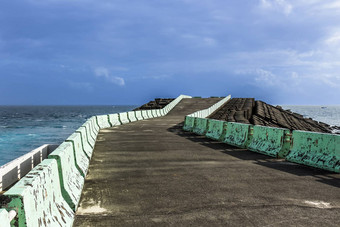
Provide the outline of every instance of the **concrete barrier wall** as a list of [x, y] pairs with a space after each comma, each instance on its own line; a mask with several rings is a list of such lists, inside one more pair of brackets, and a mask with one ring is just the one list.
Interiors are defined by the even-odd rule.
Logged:
[[143, 116], [142, 115], [142, 111], [135, 111], [135, 113], [137, 120], [144, 120]]
[[183, 127], [183, 130], [188, 131], [192, 131], [194, 127], [195, 121], [195, 117], [187, 116], [186, 115]]
[[193, 132], [200, 135], [205, 135], [206, 131], [207, 133], [208, 125], [208, 119], [204, 118], [196, 118], [195, 120], [194, 129], [193, 127]]
[[209, 108], [198, 111], [195, 112], [187, 116], [202, 118], [205, 118], [214, 112], [222, 106], [231, 99], [231, 95], [228, 95], [228, 96], [218, 102], [210, 107]]
[[111, 127], [109, 120], [109, 116], [107, 115], [98, 115], [96, 116], [98, 124], [100, 128], [106, 128]]
[[90, 159], [91, 159], [93, 150], [93, 147], [87, 137], [87, 135], [86, 131], [84, 127], [80, 127], [80, 128], [76, 130], [76, 133], [79, 133], [81, 137], [82, 146], [86, 154], [89, 158]]
[[289, 129], [260, 126], [255, 126], [248, 124], [220, 121], [212, 119], [186, 116], [183, 129], [187, 131], [192, 131], [197, 134], [204, 135], [209, 138], [222, 141], [230, 145], [243, 148], [270, 156], [280, 158], [284, 158], [288, 161], [340, 173], [340, 135], [300, 131], [294, 131], [291, 133]]
[[11, 223], [12, 226], [25, 226], [29, 227], [46, 226], [72, 226], [74, 218], [74, 211], [69, 206], [61, 194], [60, 181], [57, 161], [54, 159], [45, 159], [24, 177], [19, 182], [4, 193], [3, 198], [4, 200], [6, 197], [7, 203], [2, 206], [8, 210], [17, 210], [17, 215]]
[[143, 119], [148, 119], [151, 117], [148, 116], [148, 112], [149, 111], [145, 110], [140, 111], [142, 112], [142, 115]]
[[90, 152], [88, 151], [86, 152], [83, 145], [83, 140], [81, 134], [77, 132], [76, 132], [66, 139], [65, 143], [66, 143], [68, 142], [72, 144], [73, 148], [74, 155], [75, 161], [75, 166], [83, 177], [85, 177], [87, 173], [88, 168], [91, 157], [92, 151]]
[[43, 160], [55, 149], [56, 149], [57, 145], [51, 145], [47, 144], [41, 146], [22, 156], [0, 167], [0, 192], [12, 185], [24, 176]]
[[119, 113], [119, 118], [121, 123], [124, 124], [130, 123], [130, 121], [128, 117], [128, 113], [126, 112], [122, 112], [124, 113]]
[[9, 227], [11, 226], [10, 223], [12, 219], [11, 220], [10, 213], [5, 209], [0, 209], [0, 226], [3, 227]]
[[241, 148], [245, 148], [247, 147], [247, 143], [249, 139], [248, 135], [250, 130], [250, 127], [252, 127], [252, 125], [248, 124], [237, 123], [233, 122], [228, 122], [227, 125], [227, 130], [225, 135], [222, 141], [230, 145], [236, 146]]
[[[1, 224], [9, 224], [8, 215], [8, 210], [13, 214], [14, 210], [19, 212], [11, 223], [14, 226], [72, 226], [74, 214], [77, 208], [92, 154], [98, 133], [100, 129], [114, 126], [148, 118], [162, 116], [166, 114], [184, 98], [192, 98], [188, 96], [181, 95], [164, 108], [162, 109], [142, 111], [132, 111], [124, 113], [94, 116], [89, 119], [69, 137], [53, 152], [44, 146], [37, 149], [24, 156], [13, 165], [9, 163], [0, 169], [1, 183], [1, 187], [7, 187], [11, 185], [21, 178], [23, 173], [29, 173], [8, 190], [4, 195], [9, 202], [2, 204], [3, 208], [0, 212]], [[41, 162], [48, 154], [48, 158]], [[35, 165], [37, 166], [32, 170]]]
[[289, 151], [290, 145], [290, 141], [287, 140], [286, 137], [291, 132], [287, 129], [278, 128], [259, 126], [253, 126], [253, 134], [252, 138], [248, 147], [249, 150], [264, 154], [270, 156], [280, 158], [285, 158]]
[[96, 116], [92, 116], [89, 120], [91, 121], [92, 125], [93, 128], [96, 133], [100, 130], [100, 128], [98, 124], [97, 125], [97, 120]]
[[286, 158], [289, 161], [306, 165], [327, 170], [336, 172], [340, 173], [340, 135], [319, 133], [300, 131], [293, 131], [292, 138], [292, 147], [289, 153]]
[[209, 119], [209, 125], [208, 130], [206, 134], [206, 137], [216, 140], [222, 140], [226, 132], [227, 128], [227, 122], [218, 120]]
[[56, 159], [58, 166], [59, 177], [62, 195], [65, 201], [66, 201], [73, 211], [76, 211], [80, 199], [81, 193], [84, 183], [84, 176], [82, 176], [81, 172], [77, 169], [76, 165], [74, 149], [73, 148], [73, 144], [69, 142], [64, 142], [54, 151], [47, 157], [50, 159]]
[[129, 113], [128, 111], [128, 117], [131, 123], [132, 122], [137, 121], [137, 119], [135, 115], [135, 112], [134, 111], [130, 111]]
[[109, 120], [111, 127], [120, 125], [123, 123], [121, 123], [119, 118], [119, 114], [109, 114]]

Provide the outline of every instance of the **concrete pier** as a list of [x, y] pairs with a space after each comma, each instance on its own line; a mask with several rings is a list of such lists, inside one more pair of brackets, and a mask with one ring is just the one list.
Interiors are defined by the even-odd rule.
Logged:
[[340, 176], [326, 171], [303, 166], [237, 148], [186, 132], [181, 129], [184, 116], [197, 110], [208, 108], [220, 99], [195, 99], [183, 99], [167, 116], [127, 124], [116, 127], [101, 130], [98, 136], [75, 221], [74, 226], [201, 226], [320, 226], [339, 226], [340, 204]]

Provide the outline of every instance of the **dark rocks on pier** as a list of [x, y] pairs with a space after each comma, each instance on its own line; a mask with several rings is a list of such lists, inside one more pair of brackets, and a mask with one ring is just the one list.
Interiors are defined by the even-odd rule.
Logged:
[[135, 109], [134, 110], [134, 111], [139, 110], [144, 110], [157, 109], [161, 109], [165, 107], [167, 105], [175, 99], [173, 98], [157, 98], [153, 101], [151, 101], [146, 104], [143, 105]]
[[246, 123], [250, 124], [274, 127], [287, 128], [291, 130], [299, 130], [317, 132], [327, 133], [331, 133], [335, 128], [325, 123], [316, 121], [310, 118], [305, 118], [300, 114], [295, 113], [290, 110], [285, 110], [280, 106], [273, 106], [266, 103], [262, 101], [255, 100], [254, 98], [233, 98], [215, 112], [208, 117], [214, 119], [227, 121], [232, 122]]

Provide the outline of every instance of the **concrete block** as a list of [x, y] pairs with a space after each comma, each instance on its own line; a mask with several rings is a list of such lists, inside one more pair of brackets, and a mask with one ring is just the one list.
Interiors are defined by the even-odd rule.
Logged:
[[183, 126], [183, 130], [188, 131], [192, 131], [194, 127], [195, 121], [195, 117], [186, 116], [185, 119], [185, 121]]
[[221, 140], [223, 139], [227, 129], [227, 122], [225, 121], [216, 120], [212, 119], [209, 119], [209, 125], [207, 133], [206, 132], [206, 137], [216, 140]]
[[109, 118], [108, 115], [98, 115], [96, 116], [98, 124], [100, 128], [100, 129], [112, 127], [111, 126], [109, 122]]
[[96, 136], [93, 135], [91, 131], [90, 126], [88, 122], [86, 122], [80, 127], [84, 127], [86, 131], [88, 138], [88, 140], [92, 147], [94, 147], [96, 140]]
[[208, 119], [206, 118], [196, 118], [193, 130], [194, 133], [201, 135], [205, 135], [206, 131], [207, 133], [208, 127]]
[[248, 139], [249, 139], [248, 136], [250, 129], [251, 125], [249, 124], [245, 124], [232, 122], [228, 122], [227, 125], [227, 130], [225, 135], [222, 141], [230, 145], [242, 148], [246, 148], [247, 147]]
[[132, 122], [137, 121], [137, 118], [135, 116], [135, 112], [133, 111], [128, 111], [130, 112], [126, 112], [128, 113], [128, 117], [131, 123]]
[[130, 121], [128, 117], [128, 113], [126, 112], [121, 112], [123, 113], [119, 113], [119, 118], [121, 123], [124, 124], [130, 123]]
[[8, 203], [3, 206], [7, 209], [13, 209], [17, 211], [17, 216], [13, 222], [13, 226], [25, 226], [29, 227], [46, 226], [72, 226], [74, 218], [74, 212], [68, 205], [62, 196], [60, 185], [57, 161], [53, 159], [46, 159], [38, 165], [15, 185], [8, 190], [3, 196], [8, 198]]
[[290, 132], [288, 129], [278, 128], [259, 126], [253, 126], [253, 134], [250, 142], [248, 148], [249, 150], [253, 151], [274, 157], [281, 158], [285, 158], [289, 151], [290, 145], [289, 141], [287, 141], [286, 136], [290, 134]]
[[114, 126], [121, 125], [121, 123], [119, 119], [119, 114], [109, 114], [109, 121], [112, 127]]
[[9, 215], [6, 209], [0, 209], [0, 226], [3, 227], [10, 227], [10, 222]]
[[286, 160], [293, 162], [298, 163], [305, 165], [323, 169], [339, 173], [340, 171], [340, 135], [310, 132], [300, 131], [293, 131], [292, 136], [292, 147], [289, 153], [286, 157]]
[[87, 156], [91, 159], [93, 150], [93, 148], [89, 141], [88, 142], [87, 134], [85, 128], [81, 127], [75, 131], [78, 133], [80, 133], [81, 137], [81, 140], [83, 148]]
[[142, 115], [143, 119], [149, 119], [150, 118], [147, 113], [148, 113], [147, 110], [142, 110], [141, 113], [142, 111]]
[[152, 115], [155, 117], [159, 117], [158, 113], [160, 113], [156, 110], [158, 109], [153, 109], [152, 111]]
[[81, 175], [85, 177], [87, 173], [90, 159], [92, 155], [92, 152], [87, 153], [84, 148], [83, 143], [83, 138], [80, 132], [76, 132], [66, 139], [66, 142], [68, 142], [72, 144], [74, 153], [75, 163], [76, 168], [77, 168]]
[[80, 198], [82, 190], [84, 183], [84, 178], [79, 171], [76, 166], [75, 153], [72, 142], [64, 142], [53, 152], [47, 157], [50, 159], [55, 159], [57, 162], [62, 195], [64, 199], [68, 204], [73, 211], [76, 211]]
[[138, 110], [139, 111], [135, 111], [135, 113], [137, 120], [143, 120], [142, 111]]
[[147, 115], [150, 117], [148, 118], [153, 118], [156, 116], [153, 115], [153, 111], [151, 110], [147, 110]]
[[96, 116], [92, 116], [90, 119], [93, 125], [94, 130], [95, 128], [96, 133], [98, 133], [100, 129], [99, 125], [98, 127]]

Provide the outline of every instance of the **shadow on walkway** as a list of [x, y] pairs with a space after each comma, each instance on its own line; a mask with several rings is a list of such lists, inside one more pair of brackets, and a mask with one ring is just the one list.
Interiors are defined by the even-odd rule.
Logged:
[[253, 160], [255, 164], [263, 166], [269, 168], [288, 173], [298, 176], [309, 176], [314, 177], [316, 181], [336, 187], [340, 188], [340, 174], [334, 173], [329, 171], [306, 166], [290, 162], [288, 162], [283, 159], [276, 159], [272, 157], [261, 154], [244, 149], [239, 148], [229, 145], [225, 143], [213, 140], [206, 137], [182, 130], [183, 122], [182, 122], [172, 127], [168, 128], [168, 131], [173, 133], [179, 136], [200, 144], [215, 150], [218, 150], [225, 154], [230, 155], [239, 159], [244, 160]]

